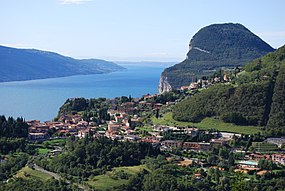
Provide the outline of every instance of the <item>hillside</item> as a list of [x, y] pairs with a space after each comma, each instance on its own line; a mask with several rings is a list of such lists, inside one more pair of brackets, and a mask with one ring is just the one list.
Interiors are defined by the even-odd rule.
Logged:
[[181, 102], [176, 105], [173, 110], [173, 118], [180, 121], [198, 122], [207, 117], [217, 117], [224, 121], [242, 125], [250, 125], [267, 126], [272, 131], [278, 134], [285, 133], [285, 106], [284, 104], [285, 88], [284, 82], [285, 78], [285, 45], [276, 51], [253, 61], [245, 66], [245, 71], [244, 71], [237, 75], [232, 84], [219, 84], [211, 87], [197, 94], [192, 97]]
[[212, 74], [220, 68], [223, 67], [229, 67], [242, 66], [252, 60], [260, 57], [275, 50], [265, 42], [242, 25], [238, 24], [229, 23], [227, 24], [214, 24], [200, 29], [192, 38], [189, 45], [189, 51], [187, 54], [187, 58], [182, 62], [166, 69], [162, 73], [159, 85], [159, 93], [179, 88], [182, 86], [189, 85], [192, 80], [200, 76]]
[[86, 59], [80, 60], [67, 57], [61, 55], [56, 53], [50, 52], [31, 49], [19, 49], [1, 46], [0, 47], [0, 82], [15, 81], [50, 78], [70, 76], [74, 75], [97, 74], [112, 72], [123, 69], [124, 68], [113, 63], [102, 60], [96, 59]]

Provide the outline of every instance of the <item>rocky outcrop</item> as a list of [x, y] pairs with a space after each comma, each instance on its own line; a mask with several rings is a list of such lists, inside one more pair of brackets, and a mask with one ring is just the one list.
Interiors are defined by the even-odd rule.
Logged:
[[163, 71], [159, 86], [159, 93], [167, 91], [171, 89], [178, 89], [182, 86], [188, 85], [195, 79], [200, 78], [203, 76], [210, 76], [221, 68], [229, 68], [240, 67], [253, 60], [275, 50], [269, 45], [245, 27], [240, 24], [227, 23], [225, 24], [216, 24], [204, 27], [197, 32], [190, 41], [189, 48], [186, 59], [180, 63], [168, 68]]
[[168, 77], [166, 77], [162, 75], [161, 75], [158, 87], [158, 93], [161, 94], [165, 92], [171, 91], [172, 89], [171, 85], [168, 83], [167, 78]]

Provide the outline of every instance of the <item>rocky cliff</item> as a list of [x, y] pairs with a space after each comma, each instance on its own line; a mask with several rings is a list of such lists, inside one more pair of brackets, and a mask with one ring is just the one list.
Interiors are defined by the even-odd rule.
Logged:
[[159, 82], [158, 89], [158, 93], [161, 94], [161, 93], [171, 91], [172, 89], [171, 85], [168, 83], [167, 78], [168, 77], [162, 76], [161, 75]]
[[242, 66], [252, 60], [260, 57], [275, 50], [273, 48], [241, 24], [225, 23], [227, 24], [215, 24], [202, 28], [194, 35], [189, 44], [189, 51], [185, 60], [180, 63], [166, 69], [162, 73], [158, 91], [161, 93], [187, 85], [192, 82], [193, 79], [213, 74], [216, 71], [223, 67], [229, 68], [230, 67]]

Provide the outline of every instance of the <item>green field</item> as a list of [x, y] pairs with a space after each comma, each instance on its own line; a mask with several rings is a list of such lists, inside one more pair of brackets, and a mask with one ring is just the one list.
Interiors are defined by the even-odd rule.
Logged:
[[241, 126], [230, 123], [225, 123], [217, 119], [213, 118], [206, 118], [202, 120], [202, 121], [198, 123], [188, 122], [181, 122], [177, 121], [172, 118], [172, 113], [166, 113], [162, 118], [158, 118], [152, 117], [152, 119], [153, 123], [159, 125], [178, 126], [182, 126], [186, 127], [187, 126], [196, 127], [202, 130], [216, 129], [216, 130], [229, 132], [245, 134], [253, 134], [263, 131], [259, 128], [261, 127], [251, 126]]
[[36, 150], [38, 154], [45, 154], [49, 152], [50, 150], [51, 152], [51, 149], [45, 148], [37, 148]]
[[145, 126], [141, 127], [136, 127], [136, 129], [134, 130], [140, 131], [144, 131], [149, 132], [153, 131], [153, 128], [150, 126]]
[[66, 139], [61, 138], [59, 139], [55, 139], [44, 141], [43, 144], [45, 144], [45, 143], [53, 146], [56, 145], [61, 144], [66, 142]]
[[134, 175], [140, 172], [142, 170], [147, 168], [143, 165], [138, 165], [140, 166], [122, 167], [116, 167], [111, 170], [113, 171], [108, 171], [108, 172], [102, 175], [99, 175], [89, 179], [86, 183], [96, 189], [101, 190], [108, 190], [113, 188], [113, 187], [122, 185], [127, 183], [128, 180], [127, 179], [123, 179], [117, 178], [119, 179], [114, 179], [113, 176], [116, 172], [122, 171], [126, 173], [131, 176], [132, 175]]
[[47, 181], [49, 179], [53, 177], [45, 173], [35, 170], [32, 169], [26, 166], [26, 167], [23, 168], [19, 171], [18, 172], [15, 176], [15, 177], [28, 178], [37, 178], [43, 181]]
[[278, 150], [278, 146], [274, 144], [262, 142], [253, 142], [252, 145], [252, 147], [255, 151], [260, 152], [268, 152]]

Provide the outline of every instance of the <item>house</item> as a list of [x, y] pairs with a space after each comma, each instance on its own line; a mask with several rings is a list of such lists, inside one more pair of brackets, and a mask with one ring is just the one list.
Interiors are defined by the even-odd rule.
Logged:
[[215, 77], [214, 79], [214, 83], [215, 81], [216, 83], [221, 81], [219, 77]]
[[86, 129], [78, 131], [78, 134], [76, 136], [80, 138], [86, 138], [84, 137], [88, 136], [89, 132], [89, 129]]
[[189, 88], [189, 86], [181, 86], [180, 89], [182, 91], [187, 91]]
[[283, 154], [272, 154], [271, 157], [272, 161], [279, 163], [283, 165], [285, 165], [285, 155]]
[[151, 144], [155, 145], [159, 144], [159, 140], [155, 137], [150, 136], [148, 137], [143, 138], [145, 139], [141, 139], [141, 142], [151, 143]]
[[193, 90], [198, 88], [198, 83], [194, 82], [192, 82], [189, 87], [190, 90]]
[[134, 142], [140, 140], [140, 137], [136, 135], [126, 135], [125, 137], [124, 135], [124, 140], [129, 141], [133, 141]]
[[266, 141], [267, 143], [271, 143], [277, 145], [279, 147], [281, 147], [284, 143], [285, 145], [285, 137], [280, 137], [282, 138], [267, 138]]
[[230, 79], [229, 75], [225, 73], [223, 77], [223, 80], [227, 82], [231, 80]]
[[248, 155], [248, 158], [252, 160], [259, 160], [263, 159], [270, 160], [271, 159], [270, 155], [267, 155], [259, 154], [252, 153]]
[[110, 121], [108, 124], [108, 132], [113, 133], [111, 132], [116, 132], [120, 129], [121, 125], [114, 122], [115, 121]]
[[164, 140], [166, 141], [162, 141], [161, 144], [163, 146], [169, 148], [182, 148], [183, 144], [183, 141], [173, 140]]
[[51, 151], [48, 153], [52, 156], [55, 156], [60, 154], [60, 152], [61, 154], [63, 150], [61, 149], [56, 149]]
[[200, 174], [196, 173], [198, 174], [194, 174], [194, 178], [197, 180], [202, 180], [203, 179], [203, 175], [199, 173]]
[[236, 137], [241, 137], [241, 134], [232, 133], [224, 132], [219, 132], [218, 136], [228, 140], [234, 139], [232, 138]]
[[183, 145], [183, 149], [188, 150], [200, 150], [200, 146], [198, 142], [184, 142]]
[[220, 145], [226, 145], [227, 144], [227, 140], [223, 139], [211, 139], [210, 142], [211, 146]]
[[188, 150], [204, 151], [208, 151], [212, 148], [211, 147], [210, 143], [196, 142], [184, 142], [183, 145], [183, 149]]
[[116, 122], [118, 123], [122, 122], [123, 118], [121, 115], [115, 115], [114, 117]]
[[199, 130], [197, 128], [187, 127], [183, 129], [185, 131], [183, 132], [189, 135], [196, 136], [198, 134]]
[[158, 131], [162, 132], [162, 131], [166, 132], [170, 130], [170, 127], [166, 126], [165, 126], [158, 125], [154, 126], [154, 131]]
[[174, 102], [166, 102], [166, 105], [174, 105], [176, 103]]
[[208, 143], [201, 142], [200, 144], [199, 142], [200, 147], [200, 151], [209, 151], [211, 149], [211, 145], [212, 144]]

